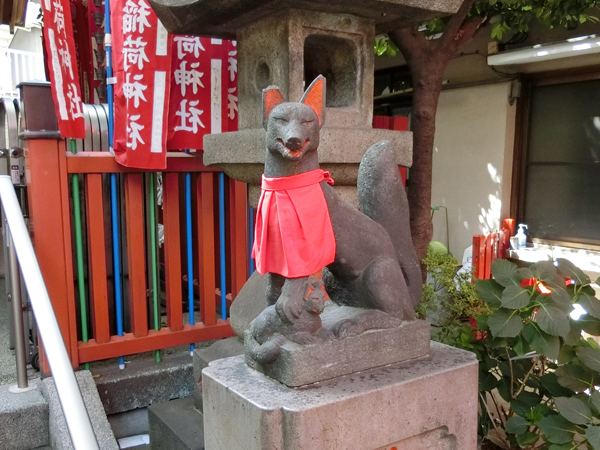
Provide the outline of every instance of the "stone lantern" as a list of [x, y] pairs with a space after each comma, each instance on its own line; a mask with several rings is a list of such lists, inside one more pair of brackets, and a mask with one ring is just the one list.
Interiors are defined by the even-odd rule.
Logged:
[[412, 161], [412, 137], [410, 133], [372, 128], [374, 51], [375, 35], [400, 26], [454, 13], [463, 1], [459, 0], [248, 0], [149, 0], [168, 32], [234, 39], [238, 42], [239, 131], [206, 136], [204, 142], [204, 161], [206, 165], [216, 165], [233, 178], [250, 184], [250, 203], [256, 206], [265, 156], [265, 131], [262, 126], [262, 89], [275, 84], [289, 101], [298, 101], [308, 84], [321, 73], [327, 78], [325, 125], [321, 132], [319, 158], [322, 168], [331, 172], [339, 194], [352, 204], [356, 204], [356, 182], [359, 162], [368, 147], [381, 140], [393, 141], [399, 165], [410, 166]]

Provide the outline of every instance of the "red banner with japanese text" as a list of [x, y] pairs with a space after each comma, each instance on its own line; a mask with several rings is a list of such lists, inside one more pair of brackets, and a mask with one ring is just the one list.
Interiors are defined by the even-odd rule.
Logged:
[[114, 76], [116, 80], [114, 92], [114, 137], [113, 148], [117, 162], [126, 166], [145, 169], [166, 169], [167, 108], [170, 82], [171, 59], [169, 52], [169, 44], [168, 33], [148, 4], [145, 0], [112, 0], [111, 5], [111, 14]]
[[52, 88], [52, 93], [55, 105], [59, 128], [62, 137], [79, 138], [85, 138], [85, 126], [84, 122], [81, 89], [79, 78], [73, 33], [70, 2], [66, 0], [43, 0], [42, 5], [44, 17], [44, 39]]
[[237, 130], [237, 50], [235, 41], [231, 41], [182, 35], [171, 35], [172, 69], [168, 119], [169, 129], [167, 148], [171, 150], [202, 149], [204, 135]]

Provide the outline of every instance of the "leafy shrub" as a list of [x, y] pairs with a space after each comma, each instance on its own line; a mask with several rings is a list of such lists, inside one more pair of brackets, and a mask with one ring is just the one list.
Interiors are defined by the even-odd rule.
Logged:
[[483, 301], [478, 298], [475, 287], [471, 280], [470, 274], [463, 272], [457, 272], [458, 262], [450, 253], [436, 251], [431, 245], [423, 262], [427, 269], [428, 279], [423, 288], [422, 300], [417, 310], [417, 314], [428, 319], [432, 325], [432, 336], [435, 340], [451, 345], [469, 348], [469, 343], [472, 339], [472, 327], [469, 323], [469, 319], [484, 314], [491, 314], [491, 308]]
[[[592, 338], [582, 338], [582, 331], [595, 336], [600, 336], [600, 300], [596, 299], [589, 277], [567, 260], [557, 259], [557, 267], [550, 261], [539, 262], [527, 268], [519, 268], [507, 260], [496, 260], [492, 266], [493, 280], [476, 280], [476, 293], [490, 308], [489, 314], [482, 314], [477, 317], [477, 324], [465, 341], [457, 341], [458, 346], [474, 351], [480, 362], [479, 389], [480, 408], [479, 421], [479, 433], [507, 449], [550, 450], [600, 449], [600, 347]], [[587, 312], [576, 321], [569, 316], [576, 303]]]

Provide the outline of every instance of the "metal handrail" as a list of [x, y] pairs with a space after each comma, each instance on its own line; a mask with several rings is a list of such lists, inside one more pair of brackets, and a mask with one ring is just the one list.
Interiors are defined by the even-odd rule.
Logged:
[[56, 386], [58, 395], [75, 450], [100, 450], [78, 385], [73, 370], [42, 275], [30, 238], [10, 176], [1, 175], [0, 180], [0, 198], [20, 266], [27, 269], [21, 271], [37, 323], [41, 339], [44, 343], [48, 361]]

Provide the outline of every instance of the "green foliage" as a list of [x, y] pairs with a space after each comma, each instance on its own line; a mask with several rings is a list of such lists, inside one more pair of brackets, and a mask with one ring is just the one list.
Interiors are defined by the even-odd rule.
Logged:
[[377, 56], [387, 55], [388, 56], [395, 56], [399, 50], [393, 41], [390, 40], [386, 33], [385, 35], [379, 35], [376, 37], [376, 41], [374, 46], [374, 50]]
[[[472, 8], [468, 16], [482, 16], [492, 24], [491, 31], [491, 38], [501, 40], [512, 34], [527, 32], [532, 24], [536, 21], [549, 28], [562, 27], [569, 29], [574, 29], [579, 25], [587, 22], [598, 23], [599, 19], [596, 15], [600, 7], [600, 0], [478, 0]], [[378, 55], [386, 54], [394, 56], [399, 49], [388, 39], [387, 35], [382, 35], [377, 38], [375, 49]], [[435, 19], [425, 24], [421, 29], [426, 36], [432, 36], [444, 31], [449, 17], [441, 19]]]
[[424, 287], [421, 302], [416, 312], [423, 317], [427, 317], [432, 324], [435, 339], [450, 345], [455, 345], [465, 348], [469, 348], [469, 342], [473, 340], [472, 333], [468, 320], [483, 314], [489, 314], [492, 310], [485, 302], [479, 299], [476, 293], [475, 285], [471, 283], [471, 276], [467, 273], [457, 273], [458, 261], [449, 253], [439, 253], [429, 246], [426, 258], [423, 260], [428, 272], [428, 282]]
[[[475, 351], [480, 361], [480, 403], [479, 432], [482, 437], [487, 437], [493, 429], [496, 441], [500, 439], [505, 449], [549, 450], [576, 449], [600, 450], [600, 346], [592, 339], [583, 339], [582, 329], [600, 336], [597, 316], [600, 311], [600, 301], [594, 295], [590, 285], [590, 279], [570, 262], [559, 259], [556, 267], [550, 262], [539, 262], [521, 270], [507, 260], [496, 260], [492, 267], [493, 280], [476, 280], [475, 285], [478, 297], [488, 305], [489, 313], [478, 317], [477, 326], [462, 330], [480, 338], [454, 342], [456, 346]], [[587, 311], [578, 321], [568, 317], [575, 303], [581, 305]], [[451, 331], [459, 324], [446, 324]], [[572, 279], [575, 284], [567, 284], [566, 279]], [[443, 329], [438, 332], [438, 336], [445, 334]]]

